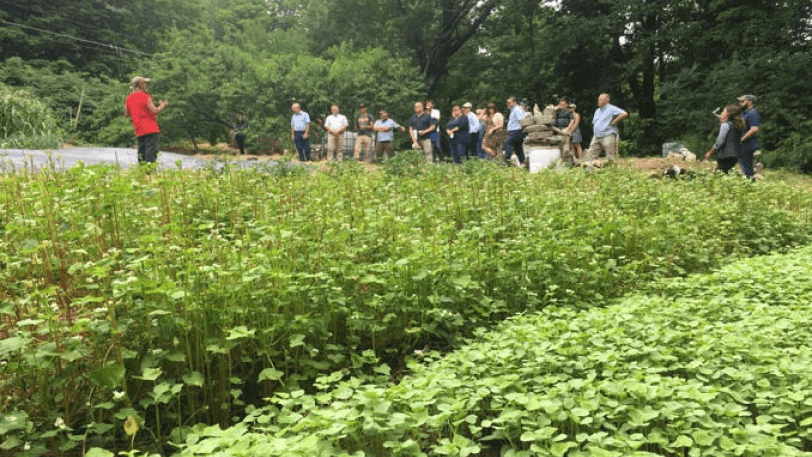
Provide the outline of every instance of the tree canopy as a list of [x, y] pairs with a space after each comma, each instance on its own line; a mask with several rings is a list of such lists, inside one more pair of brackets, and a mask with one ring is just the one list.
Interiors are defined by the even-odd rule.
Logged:
[[669, 139], [706, 142], [717, 126], [709, 113], [744, 93], [756, 93], [764, 116], [762, 147], [773, 150], [800, 134], [812, 104], [807, 96], [812, 57], [812, 4], [805, 0], [745, 2], [725, 0], [562, 0], [558, 2], [474, 0], [333, 0], [302, 2], [287, 0], [80, 0], [69, 2], [0, 0], [0, 82], [30, 90], [51, 106], [72, 135], [84, 141], [115, 142], [132, 141], [117, 111], [133, 74], [153, 75], [155, 97], [172, 99], [172, 107], [161, 119], [168, 137], [222, 135], [236, 111], [246, 111], [262, 129], [284, 130], [290, 102], [295, 98], [317, 112], [326, 112], [325, 105], [335, 101], [352, 108], [361, 100], [405, 116], [413, 100], [431, 96], [445, 114], [453, 102], [470, 101], [479, 105], [492, 101], [502, 106], [506, 97], [512, 95], [543, 105], [565, 95], [579, 104], [588, 140], [590, 116], [598, 93], [611, 92], [615, 103], [634, 114], [622, 132], [632, 154], [647, 155], [659, 153], [658, 144]]

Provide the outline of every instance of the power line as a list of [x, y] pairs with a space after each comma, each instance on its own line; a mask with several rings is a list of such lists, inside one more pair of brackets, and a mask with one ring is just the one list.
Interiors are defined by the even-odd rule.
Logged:
[[41, 39], [63, 44], [66, 44], [83, 48], [92, 50], [98, 52], [116, 55], [123, 58], [122, 54], [113, 50], [106, 48], [100, 48], [97, 46], [92, 46], [86, 45], [79, 43], [71, 42], [52, 37], [44, 36]]
[[100, 27], [86, 22], [82, 22], [74, 20], [61, 16], [51, 15], [53, 16], [47, 16], [45, 12], [33, 8], [13, 1], [5, 0], [0, 0], [0, 3], [14, 6], [18, 8], [40, 16], [44, 18], [53, 19], [81, 26], [85, 28], [89, 28], [115, 34], [120, 36], [123, 38], [128, 38], [128, 36], [123, 34], [120, 32], [107, 28]]
[[111, 49], [114, 53], [127, 52], [148, 56], [152, 55], [141, 51], [124, 48], [118, 46], [105, 43], [102, 43], [73, 36], [54, 32], [47, 30], [21, 24], [7, 21], [0, 19], [0, 23], [8, 25], [37, 31], [73, 40], [93, 44], [105, 48]]

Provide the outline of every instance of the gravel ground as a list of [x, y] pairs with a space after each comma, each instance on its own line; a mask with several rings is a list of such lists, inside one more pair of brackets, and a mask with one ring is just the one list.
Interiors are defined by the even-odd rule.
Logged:
[[[49, 166], [52, 162], [57, 170], [61, 171], [74, 166], [81, 160], [85, 165], [102, 164], [117, 164], [124, 169], [137, 164], [137, 150], [125, 148], [70, 148], [53, 150], [48, 152], [41, 150], [0, 149], [0, 172], [10, 170], [31, 169], [38, 170]], [[200, 168], [211, 162], [208, 160], [171, 152], [160, 152], [158, 162], [160, 168], [177, 168], [179, 160], [181, 168]], [[250, 160], [238, 163], [244, 168], [253, 166], [258, 162]], [[263, 162], [266, 166], [274, 163], [268, 162]]]

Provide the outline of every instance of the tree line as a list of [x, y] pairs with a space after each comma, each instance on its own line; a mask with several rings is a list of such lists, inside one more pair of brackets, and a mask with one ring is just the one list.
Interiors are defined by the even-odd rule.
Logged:
[[0, 83], [23, 88], [50, 104], [68, 135], [87, 142], [127, 144], [133, 140], [126, 121], [119, 116], [128, 81], [136, 73], [154, 77], [151, 91], [174, 102], [161, 121], [167, 138], [224, 139], [238, 110], [252, 119], [252, 129], [285, 137], [290, 102], [295, 99], [313, 113], [326, 113], [331, 102], [355, 107], [359, 101], [390, 110], [395, 118], [407, 116], [413, 99], [433, 98], [447, 117], [451, 105], [469, 100], [477, 106], [493, 101], [501, 106], [509, 95], [542, 105], [566, 95], [580, 106], [588, 140], [590, 115], [599, 92], [610, 92], [615, 103], [633, 114], [623, 130], [624, 150], [632, 155], [657, 155], [662, 141], [679, 140], [697, 151], [707, 146], [716, 127], [711, 111], [745, 93], [757, 94], [764, 119], [762, 145], [769, 163], [812, 171], [812, 140], [806, 130], [812, 125], [809, 75], [812, 67], [812, 4], [804, 0], [745, 2], [730, 0], [563, 0], [554, 3], [534, 0], [333, 0], [305, 3], [288, 0], [161, 0], [112, 2], [99, 0], [67, 2], [0, 0]]

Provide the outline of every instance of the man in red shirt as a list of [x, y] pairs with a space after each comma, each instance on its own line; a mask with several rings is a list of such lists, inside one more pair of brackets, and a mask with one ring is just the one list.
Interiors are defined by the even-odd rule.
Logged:
[[163, 111], [168, 105], [168, 100], [162, 100], [157, 107], [151, 97], [146, 91], [147, 85], [150, 79], [139, 76], [135, 76], [131, 82], [132, 93], [126, 98], [124, 114], [132, 120], [138, 144], [138, 163], [149, 162], [156, 162], [158, 151], [158, 134], [160, 130], [157, 123], [157, 114]]

